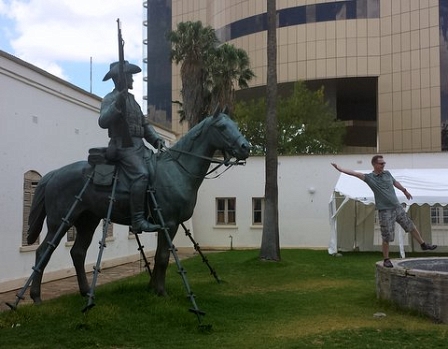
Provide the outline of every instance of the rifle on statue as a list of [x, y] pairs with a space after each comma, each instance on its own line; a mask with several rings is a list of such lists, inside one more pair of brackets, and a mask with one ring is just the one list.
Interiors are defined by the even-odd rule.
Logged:
[[128, 86], [125, 71], [124, 48], [124, 41], [122, 38], [121, 30], [120, 19], [117, 19], [118, 35], [118, 44], [119, 62], [118, 66], [119, 70], [119, 81], [116, 87], [120, 93], [125, 95], [125, 100], [121, 108], [124, 126], [122, 131], [122, 135], [123, 139], [122, 142], [122, 146], [126, 148], [134, 146], [133, 145], [132, 139], [129, 131], [129, 127], [126, 118], [126, 103]]

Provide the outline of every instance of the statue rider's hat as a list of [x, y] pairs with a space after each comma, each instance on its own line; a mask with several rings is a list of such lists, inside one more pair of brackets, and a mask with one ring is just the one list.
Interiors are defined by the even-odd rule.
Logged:
[[[110, 69], [108, 73], [104, 76], [103, 81], [106, 81], [112, 78], [118, 77], [119, 75], [119, 62], [115, 62], [110, 64]], [[136, 74], [140, 72], [141, 72], [141, 68], [136, 65], [132, 64], [125, 60], [124, 63], [124, 67], [123, 69], [125, 74]]]

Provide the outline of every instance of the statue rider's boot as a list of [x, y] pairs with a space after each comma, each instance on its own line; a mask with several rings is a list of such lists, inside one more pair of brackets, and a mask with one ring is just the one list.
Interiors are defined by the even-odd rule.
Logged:
[[132, 229], [134, 233], [149, 232], [154, 232], [160, 230], [161, 226], [156, 224], [150, 223], [145, 217], [145, 202], [147, 185], [145, 180], [138, 180], [132, 185], [130, 195], [130, 204], [132, 219]]

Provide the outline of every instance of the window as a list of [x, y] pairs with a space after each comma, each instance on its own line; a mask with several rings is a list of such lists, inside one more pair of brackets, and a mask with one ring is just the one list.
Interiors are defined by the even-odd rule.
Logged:
[[[277, 12], [278, 26], [279, 28], [319, 22], [341, 20], [372, 18], [380, 18], [380, 0], [343, 0], [341, 1], [329, 1], [321, 3], [297, 6], [280, 9]], [[216, 29], [216, 34], [220, 41], [229, 41], [244, 36], [267, 30], [267, 16], [266, 12], [230, 23], [223, 27]], [[439, 6], [443, 7], [442, 0]]]
[[[41, 178], [40, 174], [36, 172], [31, 170], [24, 174], [24, 184], [23, 191], [24, 195], [23, 208], [23, 218], [22, 241], [22, 246], [28, 246], [27, 240], [27, 236], [29, 224], [29, 216], [31, 208], [32, 201], [34, 196], [35, 190]], [[34, 244], [39, 244], [39, 240], [38, 238]]]
[[216, 225], [236, 225], [236, 198], [216, 198]]
[[379, 18], [380, 9], [379, 8], [380, 5], [378, 1], [376, 0], [367, 0], [367, 18]]
[[[114, 223], [110, 222], [107, 229], [106, 237], [109, 238], [113, 236], [113, 224]], [[102, 226], [103, 228], [106, 222], [106, 219], [103, 219], [102, 222]]]
[[430, 210], [431, 228], [431, 237], [432, 243], [439, 245], [448, 245], [448, 207], [444, 207], [440, 205], [434, 205], [436, 206], [431, 206]]
[[316, 21], [316, 5], [309, 5], [307, 6], [306, 7], [306, 22], [309, 23], [315, 23]]
[[67, 232], [67, 242], [73, 242], [75, 240], [77, 232], [75, 227], [73, 226], [69, 228]]
[[448, 225], [448, 207], [435, 206], [431, 206], [431, 224], [434, 225]]
[[343, 20], [347, 19], [347, 4], [345, 3], [335, 3], [335, 16], [336, 20]]
[[264, 205], [265, 203], [264, 198], [252, 198], [252, 224], [255, 225], [262, 225], [263, 223]]
[[[67, 242], [72, 242], [75, 240], [77, 232], [75, 226], [73, 226], [69, 228], [67, 232]], [[113, 235], [113, 225], [111, 222], [108, 226], [106, 237], [112, 237]], [[105, 219], [104, 218], [101, 222], [101, 227], [103, 228], [105, 223]], [[102, 231], [101, 229], [101, 233], [102, 235]]]

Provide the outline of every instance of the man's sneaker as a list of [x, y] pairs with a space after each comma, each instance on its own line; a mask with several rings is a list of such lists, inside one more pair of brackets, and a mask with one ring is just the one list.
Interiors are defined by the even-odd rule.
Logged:
[[437, 245], [433, 245], [425, 243], [422, 243], [421, 245], [421, 249], [424, 250], [433, 250], [437, 248]]
[[393, 265], [391, 261], [389, 260], [391, 259], [384, 259], [383, 264], [384, 267], [389, 268], [393, 268]]

